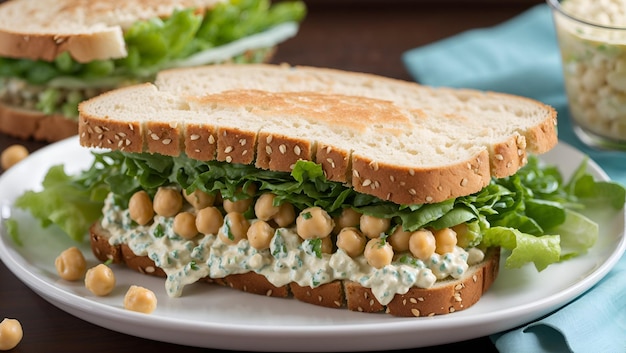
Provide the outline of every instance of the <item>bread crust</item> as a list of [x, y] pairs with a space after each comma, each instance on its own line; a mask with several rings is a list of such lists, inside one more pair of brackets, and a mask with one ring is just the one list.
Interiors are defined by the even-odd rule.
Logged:
[[[112, 0], [100, 2], [69, 0], [14, 0], [0, 4], [0, 56], [16, 58], [51, 61], [63, 52], [67, 52], [79, 62], [84, 63], [92, 61], [126, 57], [127, 53], [122, 32], [136, 21], [159, 17], [163, 18], [168, 17], [176, 9], [193, 7], [200, 13], [214, 7], [218, 0], [148, 0], [136, 1]], [[23, 19], [28, 16], [28, 22]]]
[[[500, 256], [500, 248], [489, 248], [484, 261], [471, 267], [461, 280], [448, 280], [436, 283], [433, 288], [412, 288], [405, 294], [396, 294], [389, 304], [383, 305], [376, 299], [369, 288], [363, 287], [356, 282], [336, 280], [316, 287], [302, 286], [295, 283], [277, 287], [272, 284], [262, 275], [252, 272], [230, 275], [214, 279], [206, 277], [200, 281], [224, 286], [254, 294], [284, 298], [291, 297], [306, 303], [331, 308], [346, 308], [352, 311], [372, 313], [386, 313], [394, 316], [405, 317], [442, 315], [466, 309], [475, 304], [490, 287], [498, 275]], [[100, 261], [124, 265], [140, 273], [165, 278], [166, 274], [147, 256], [136, 256], [126, 244], [112, 245], [108, 242], [109, 234], [97, 221], [90, 228], [90, 243], [93, 254]]]
[[44, 114], [38, 111], [28, 110], [0, 103], [0, 132], [12, 136], [23, 139], [31, 139], [48, 142], [55, 142], [74, 135], [78, 132], [78, 122], [57, 114], [51, 115]]
[[[513, 175], [527, 163], [527, 153], [544, 153], [557, 145], [556, 111], [547, 105], [525, 98], [505, 94], [467, 90], [431, 89], [413, 83], [371, 75], [328, 69], [257, 64], [247, 66], [241, 70], [258, 70], [266, 80], [276, 79], [284, 92], [264, 91], [255, 86], [263, 83], [248, 84], [243, 78], [223, 91], [210, 87], [218, 93], [187, 92], [197, 87], [164, 87], [178, 74], [191, 79], [194, 75], [220, 74], [220, 69], [235, 76], [239, 73], [234, 65], [221, 65], [192, 69], [170, 70], [156, 79], [156, 85], [133, 86], [110, 92], [81, 104], [79, 126], [80, 142], [83, 146], [112, 148], [130, 152], [145, 152], [176, 156], [184, 152], [203, 160], [215, 159], [232, 163], [253, 164], [261, 169], [289, 172], [297, 160], [310, 160], [320, 164], [327, 178], [351, 186], [357, 191], [399, 204], [416, 204], [435, 203], [477, 192], [489, 184], [491, 177], [499, 178]], [[304, 123], [351, 135], [356, 140], [373, 125], [376, 135], [366, 135], [368, 139], [404, 140], [403, 130], [420, 129], [420, 120], [429, 116], [425, 110], [404, 107], [383, 99], [346, 95], [353, 87], [332, 91], [334, 86], [346, 85], [351, 81], [364, 81], [373, 88], [379, 83], [389, 85], [389, 90], [396, 89], [419, 102], [422, 93], [449, 95], [458, 101], [484, 98], [493, 104], [502, 100], [518, 103], [524, 107], [504, 107], [502, 115], [521, 116], [519, 112], [505, 110], [528, 109], [538, 116], [532, 124], [510, 130], [487, 144], [461, 143], [463, 157], [453, 156], [437, 165], [423, 165], [418, 162], [390, 160], [359, 142], [366, 152], [343, 148], [340, 144], [307, 135], [304, 129], [296, 135], [284, 134], [279, 127], [269, 129], [259, 125], [266, 119], [279, 117], [308, 120]], [[168, 109], [184, 113], [186, 117], [178, 122], [157, 116], [146, 118], [138, 130], [123, 143], [106, 135], [104, 139], [94, 131], [107, 129], [110, 133], [123, 128], [130, 120], [116, 117], [115, 112], [101, 117], [102, 107], [95, 108], [101, 101], [113, 101], [129, 95], [150, 97], [158, 107], [156, 100], [173, 100], [177, 105]], [[215, 114], [243, 115], [256, 118], [252, 127], [246, 122], [230, 125], [211, 115], [215, 109]], [[440, 120], [446, 124], [462, 124], [469, 119], [461, 111], [453, 114], [443, 111]], [[501, 107], [496, 107], [486, 112], [499, 114]], [[471, 134], [485, 133], [474, 126]], [[324, 93], [306, 91], [317, 89]]]

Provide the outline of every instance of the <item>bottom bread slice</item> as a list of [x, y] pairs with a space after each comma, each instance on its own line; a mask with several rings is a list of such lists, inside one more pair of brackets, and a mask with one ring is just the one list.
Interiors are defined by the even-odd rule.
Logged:
[[[275, 286], [262, 275], [255, 272], [228, 275], [222, 278], [211, 278], [205, 277], [201, 281], [229, 287], [250, 293], [275, 297], [292, 297], [303, 302], [331, 308], [346, 308], [353, 311], [372, 313], [385, 313], [402, 317], [443, 315], [466, 309], [477, 303], [494, 282], [499, 272], [500, 248], [489, 248], [486, 253], [484, 261], [470, 267], [460, 279], [448, 279], [439, 281], [429, 288], [412, 287], [406, 294], [398, 294], [386, 305], [381, 304], [375, 297], [371, 290], [355, 282], [338, 280], [315, 287], [303, 286], [293, 283], [279, 287]], [[109, 244], [109, 232], [101, 226], [99, 221], [90, 226], [90, 240], [92, 252], [99, 261], [123, 264], [140, 273], [165, 278], [166, 274], [147, 256], [137, 256], [126, 244], [116, 245]]]

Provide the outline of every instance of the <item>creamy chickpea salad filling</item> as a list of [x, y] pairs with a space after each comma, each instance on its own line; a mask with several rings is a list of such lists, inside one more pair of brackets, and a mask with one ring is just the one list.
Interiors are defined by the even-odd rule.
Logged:
[[483, 261], [484, 253], [475, 247], [465, 250], [461, 247], [464, 225], [438, 230], [422, 229], [408, 233], [398, 226], [391, 228], [389, 220], [361, 214], [348, 208], [334, 218], [320, 207], [310, 207], [296, 214], [294, 207], [287, 202], [275, 206], [273, 193], [264, 193], [255, 200], [251, 198], [237, 201], [222, 200], [198, 190], [189, 196], [177, 186], [160, 187], [152, 198], [143, 190], [131, 196], [128, 209], [115, 205], [113, 193], [106, 198], [101, 225], [111, 233], [109, 241], [113, 245], [126, 243], [137, 256], [147, 256], [167, 274], [165, 284], [168, 295], [175, 298], [182, 295], [184, 287], [205, 277], [218, 278], [252, 271], [262, 275], [275, 286], [282, 286], [294, 282], [301, 286], [314, 287], [337, 280], [349, 280], [371, 289], [377, 300], [384, 305], [390, 302], [396, 294], [406, 293], [411, 287], [430, 288], [440, 279], [461, 277], [471, 265]]
[[[565, 83], [572, 117], [585, 131], [617, 141], [626, 141], [626, 1], [566, 0], [560, 2], [560, 11], [553, 11], [562, 59]], [[583, 22], [576, 21], [562, 14], [566, 14]]]

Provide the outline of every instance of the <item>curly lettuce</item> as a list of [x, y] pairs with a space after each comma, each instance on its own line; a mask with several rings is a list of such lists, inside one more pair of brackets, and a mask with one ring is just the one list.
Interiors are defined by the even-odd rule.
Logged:
[[[190, 192], [197, 189], [233, 200], [257, 196], [268, 191], [276, 194], [275, 203], [290, 202], [299, 210], [313, 206], [320, 206], [332, 214], [338, 214], [344, 207], [350, 207], [362, 213], [392, 219], [392, 227], [399, 224], [410, 231], [425, 227], [438, 229], [466, 223], [470, 231], [470, 246], [488, 247], [498, 246], [511, 251], [504, 265], [513, 269], [532, 262], [539, 272], [551, 264], [584, 254], [596, 241], [599, 231], [597, 223], [580, 213], [587, 207], [599, 207], [619, 210], [625, 205], [626, 189], [613, 181], [596, 181], [586, 170], [587, 158], [583, 161], [569, 181], [565, 182], [555, 166], [542, 166], [536, 157], [531, 156], [528, 164], [513, 176], [492, 180], [486, 188], [474, 194], [433, 204], [400, 205], [358, 192], [340, 183], [326, 180], [320, 165], [307, 161], [298, 161], [291, 173], [259, 170], [253, 166], [213, 161], [203, 162], [184, 156], [173, 157], [112, 151], [103, 153], [94, 153], [95, 159], [90, 168], [73, 176], [66, 175], [60, 166], [52, 167], [45, 178], [42, 192], [28, 191], [16, 200], [15, 206], [28, 210], [46, 226], [56, 224], [77, 242], [84, 241], [90, 224], [99, 219], [105, 197], [109, 192], [113, 193], [117, 204], [125, 208], [131, 195], [138, 190], [144, 190], [153, 195], [160, 186], [176, 184]], [[255, 196], [240, 191], [253, 182], [258, 190]]]

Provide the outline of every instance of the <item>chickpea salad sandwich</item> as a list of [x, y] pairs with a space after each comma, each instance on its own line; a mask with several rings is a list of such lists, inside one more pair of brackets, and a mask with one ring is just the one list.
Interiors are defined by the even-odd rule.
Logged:
[[183, 296], [186, 285], [201, 281], [274, 297], [291, 297], [314, 305], [399, 316], [432, 316], [466, 309], [476, 303], [497, 277], [501, 261], [508, 269], [534, 265], [537, 270], [585, 253], [599, 237], [598, 225], [579, 212], [589, 206], [622, 209], [625, 189], [616, 183], [595, 180], [586, 171], [585, 160], [567, 182], [555, 166], [543, 165], [536, 155], [551, 150], [557, 143], [555, 110], [534, 100], [503, 94], [460, 89], [434, 88], [368, 74], [311, 67], [258, 64], [234, 65], [227, 64], [160, 71], [154, 83], [133, 85], [108, 92], [80, 104], [79, 144], [92, 150], [94, 164], [75, 175], [67, 175], [62, 164], [50, 168], [41, 191], [26, 191], [15, 202], [47, 225], [56, 224], [77, 242], [90, 241], [94, 255], [101, 261], [123, 264], [141, 273], [163, 277], [169, 297]]
[[279, 44], [297, 34], [298, 28], [306, 13], [306, 7], [302, 1], [285, 1], [274, 3], [268, 0], [10, 0], [0, 4], [0, 132], [26, 139], [31, 138], [51, 142], [77, 134], [78, 103], [108, 90], [136, 83], [153, 81], [155, 73], [166, 68], [185, 67], [227, 62], [245, 63], [268, 62]]

